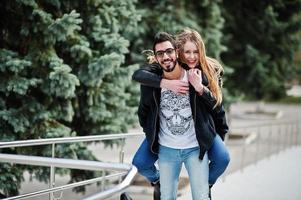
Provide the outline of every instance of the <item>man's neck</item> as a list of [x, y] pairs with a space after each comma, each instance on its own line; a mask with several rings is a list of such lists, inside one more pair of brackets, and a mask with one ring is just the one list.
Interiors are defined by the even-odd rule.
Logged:
[[164, 71], [163, 76], [165, 78], [171, 80], [177, 80], [181, 78], [183, 70], [183, 68], [177, 63], [174, 70], [172, 72], [168, 72]]

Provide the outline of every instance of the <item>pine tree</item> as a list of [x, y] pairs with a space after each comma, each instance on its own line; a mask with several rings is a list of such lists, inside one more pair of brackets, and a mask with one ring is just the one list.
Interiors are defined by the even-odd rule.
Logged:
[[[146, 1], [140, 0], [138, 6], [138, 7], [143, 14], [142, 19], [139, 23], [139, 26], [142, 27], [138, 36], [132, 45], [134, 50], [135, 49], [139, 50], [134, 52], [141, 53], [143, 50], [152, 48], [152, 40], [155, 34], [159, 31], [164, 31], [175, 34], [185, 27], [189, 27], [198, 31], [202, 36], [205, 42], [207, 53], [210, 56], [218, 59], [221, 52], [225, 50], [225, 47], [221, 44], [222, 30], [224, 22], [220, 9], [220, 3], [218, 0], [214, 1], [191, 1], [183, 0], [174, 2], [170, 0], [156, 1]], [[134, 58], [140, 57], [137, 55], [133, 55]]]
[[[124, 132], [132, 125], [136, 118], [135, 113], [137, 101], [136, 96], [131, 96], [137, 91], [131, 85], [131, 75], [136, 66], [125, 65], [125, 56], [128, 52], [129, 40], [122, 36], [135, 29], [140, 18], [135, 8], [136, 0], [116, 1], [103, 0], [81, 1], [69, 0], [63, 1], [14, 0], [2, 2], [0, 6], [1, 19], [0, 27], [0, 125], [1, 141], [7, 141], [95, 134], [102, 134]], [[18, 189], [23, 178], [23, 170], [28, 170], [36, 176], [39, 180], [47, 182], [50, 171], [35, 167], [29, 167], [0, 163], [0, 189], [7, 195], [14, 195], [18, 193]], [[85, 144], [78, 143], [70, 145], [57, 145], [56, 152], [56, 157], [96, 160], [91, 152], [86, 149]], [[0, 152], [44, 156], [50, 156], [50, 146], [45, 146], [7, 149], [1, 149]], [[94, 173], [77, 173], [73, 170], [56, 170], [59, 174], [71, 173], [71, 181], [77, 181], [94, 176]]]
[[228, 88], [237, 93], [243, 93], [244, 95], [258, 99], [267, 98], [279, 98], [284, 96], [286, 91], [285, 84], [296, 75], [296, 69], [292, 61], [294, 53], [297, 49], [300, 42], [297, 34], [301, 27], [300, 19], [301, 1], [285, 1], [281, 0], [267, 1], [224, 1], [224, 6], [225, 10], [224, 15], [226, 19], [226, 25], [225, 32], [229, 34], [227, 43], [228, 51], [223, 54], [222, 58], [227, 65], [231, 66], [234, 70], [233, 74], [229, 77]]

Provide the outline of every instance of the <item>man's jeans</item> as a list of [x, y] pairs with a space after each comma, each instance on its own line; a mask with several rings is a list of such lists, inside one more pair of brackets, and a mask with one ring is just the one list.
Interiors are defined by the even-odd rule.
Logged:
[[[219, 135], [217, 135], [214, 140], [212, 147], [208, 150], [208, 157], [210, 161], [209, 168], [209, 184], [211, 185], [215, 183], [218, 178], [225, 170], [230, 162], [230, 158], [229, 153], [225, 145], [221, 139]], [[159, 178], [159, 172], [156, 168], [154, 164], [158, 158], [158, 154], [153, 154], [150, 150], [150, 146], [145, 138], [134, 156], [132, 164], [136, 166], [140, 174], [145, 177], [151, 182], [156, 182]]]
[[209, 170], [207, 152], [204, 156], [202, 160], [199, 159], [199, 147], [190, 148], [186, 149], [176, 149], [167, 147], [160, 145], [159, 152], [159, 166], [160, 172], [161, 194], [161, 200], [176, 200], [177, 194], [177, 190], [179, 177], [183, 162], [188, 173], [193, 200], [209, 200], [209, 191], [208, 176]]

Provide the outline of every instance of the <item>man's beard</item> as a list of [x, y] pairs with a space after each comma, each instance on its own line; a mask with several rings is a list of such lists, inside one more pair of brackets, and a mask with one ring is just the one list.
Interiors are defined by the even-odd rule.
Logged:
[[168, 66], [166, 69], [162, 67], [162, 69], [166, 72], [171, 72], [175, 69], [177, 62], [177, 60], [175, 60], [172, 62], [173, 66], [173, 67]]

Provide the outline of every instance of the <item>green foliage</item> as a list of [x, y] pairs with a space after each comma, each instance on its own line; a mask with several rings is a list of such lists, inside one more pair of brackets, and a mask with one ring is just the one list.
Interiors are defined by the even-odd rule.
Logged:
[[276, 103], [291, 104], [301, 104], [301, 97], [291, 96], [287, 96], [287, 97], [280, 99], [277, 101], [272, 101], [270, 102]]
[[0, 52], [0, 71], [3, 72], [8, 72], [16, 74], [20, 72], [26, 68], [27, 67], [31, 66], [31, 62], [26, 60], [22, 60], [17, 57], [18, 55], [14, 52], [5, 49], [1, 49]]
[[259, 99], [265, 98], [270, 99], [277, 99], [285, 96], [285, 84], [296, 76], [296, 69], [292, 61], [294, 53], [297, 49], [300, 42], [297, 34], [301, 27], [301, 17], [300, 13], [301, 5], [301, 1], [291, 1], [276, 0], [272, 1], [224, 1], [224, 15], [226, 19], [226, 25], [225, 32], [227, 33], [226, 40], [228, 51], [223, 54], [222, 58], [225, 63], [233, 68], [234, 72], [229, 76], [226, 86], [231, 89], [231, 93], [242, 93], [249, 97]]
[[35, 87], [42, 81], [36, 78], [27, 78], [23, 76], [27, 74], [21, 73], [23, 72], [31, 66], [31, 62], [24, 59], [22, 59], [18, 58], [18, 54], [12, 51], [7, 50], [3, 49], [0, 49], [0, 71], [3, 75], [3, 76], [0, 81], [0, 91], [7, 95], [12, 92], [18, 94], [22, 95], [26, 94], [29, 88], [31, 87]]
[[[125, 60], [130, 42], [125, 33], [136, 30], [140, 16], [136, 9], [136, 0], [118, 1], [101, 0], [79, 1], [70, 0], [64, 1], [11, 0], [2, 2], [0, 6], [1, 20], [0, 47], [0, 123], [1, 141], [23, 140], [37, 138], [66, 137], [80, 135], [115, 133], [125, 132], [136, 121], [137, 91], [131, 82], [131, 75], [138, 66], [125, 64]], [[0, 184], [0, 190], [9, 196], [17, 194], [20, 183], [23, 179], [23, 170], [27, 170], [41, 181], [48, 182], [49, 168], [0, 164], [1, 175]], [[97, 160], [83, 143], [56, 145], [56, 157]], [[51, 149], [49, 145], [41, 146], [7, 149], [0, 150], [4, 152], [42, 156], [50, 156]], [[57, 169], [55, 173], [71, 175], [70, 182], [94, 177], [97, 173], [91, 172], [74, 173], [67, 169]]]
[[[18, 190], [20, 186], [22, 181], [24, 181], [23, 175], [23, 171], [18, 167], [15, 165], [4, 163], [0, 163], [0, 174], [1, 174], [0, 178], [0, 182], [3, 183], [7, 183], [5, 184], [1, 184], [1, 189], [4, 194], [18, 195]], [[10, 183], [15, 183], [13, 184]]]
[[50, 72], [49, 77], [49, 81], [50, 85], [49, 90], [50, 94], [52, 94], [57, 97], [67, 98], [76, 96], [75, 95], [75, 86], [79, 86], [79, 81], [75, 75], [71, 74], [70, 75], [71, 69], [71, 68], [66, 65], [63, 65], [59, 67], [54, 67], [54, 71]]
[[199, 31], [203, 38], [205, 43], [208, 55], [219, 59], [219, 54], [226, 49], [221, 43], [222, 32], [224, 21], [220, 9], [220, 1], [189, 1], [185, 0], [177, 1], [164, 0], [162, 1], [140, 1], [139, 5], [138, 5], [143, 13], [142, 19], [139, 24], [140, 28], [136, 38], [134, 34], [132, 48], [137, 50], [132, 52], [132, 58], [135, 60], [146, 60], [140, 55], [143, 50], [152, 48], [152, 39], [157, 31], [166, 31], [173, 34], [176, 33], [185, 27], [190, 27]]
[[80, 16], [81, 15], [74, 10], [72, 10], [70, 14], [65, 14], [60, 18], [56, 19], [48, 28], [47, 31], [49, 31], [49, 40], [64, 41], [68, 40], [67, 39], [67, 37], [71, 37], [75, 35], [77, 30], [81, 30], [80, 24], [82, 23], [82, 19], [79, 18]]
[[7, 110], [1, 110], [0, 113], [0, 118], [5, 122], [10, 125], [13, 129], [13, 132], [17, 133], [19, 132], [23, 132], [27, 130], [30, 126], [29, 120], [25, 116], [18, 112], [18, 110], [14, 109], [11, 109]]
[[121, 57], [116, 53], [112, 52], [114, 53], [104, 55], [104, 56], [99, 57], [94, 60], [90, 62], [88, 66], [80, 71], [79, 76], [81, 80], [85, 85], [93, 87], [100, 87], [103, 82], [103, 78], [107, 76], [108, 74], [112, 74], [115, 68], [119, 66], [120, 66], [123, 61]]

